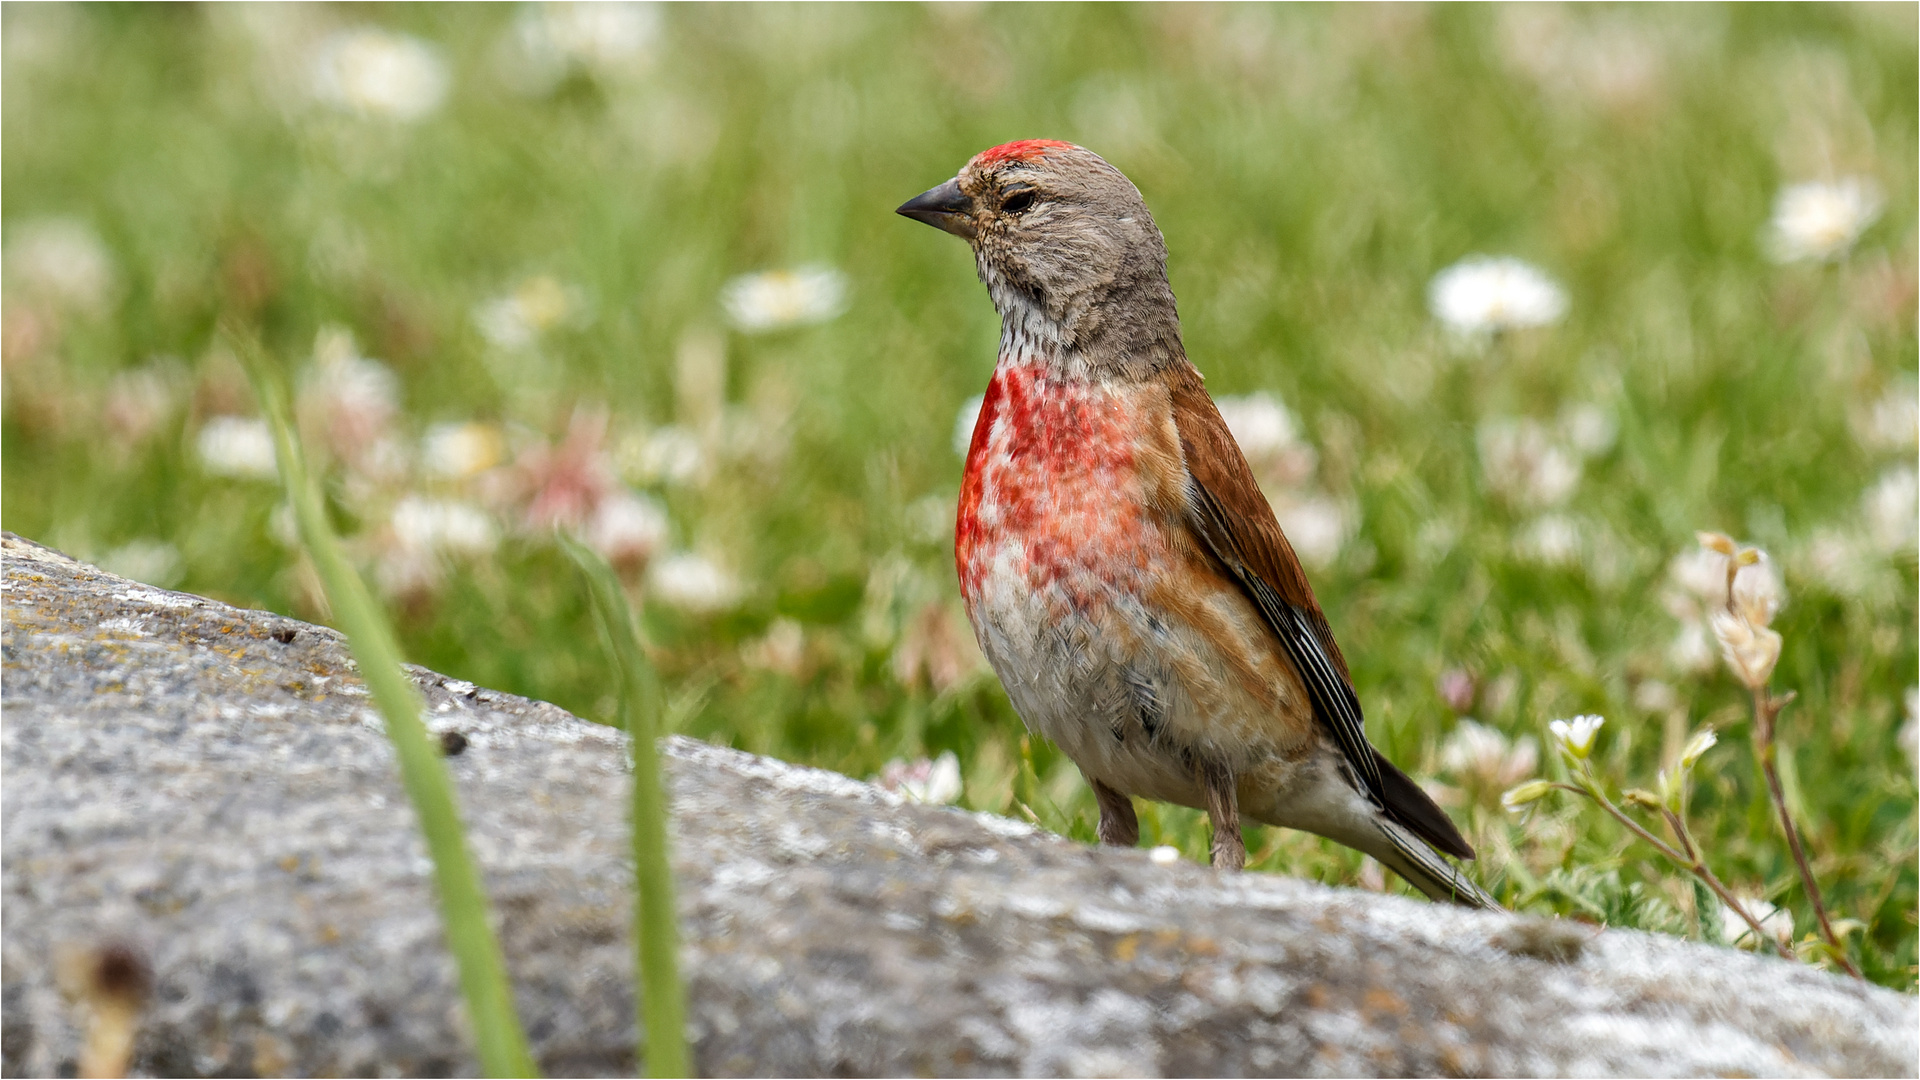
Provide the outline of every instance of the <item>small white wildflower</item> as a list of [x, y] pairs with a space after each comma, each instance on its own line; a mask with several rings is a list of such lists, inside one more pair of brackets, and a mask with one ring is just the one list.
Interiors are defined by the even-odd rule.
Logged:
[[658, 501], [646, 495], [625, 490], [615, 490], [601, 499], [586, 523], [582, 537], [586, 544], [614, 563], [646, 561], [667, 540], [670, 524], [666, 510]]
[[659, 13], [653, 4], [612, 1], [608, 2], [560, 2], [529, 5], [515, 21], [514, 34], [523, 67], [511, 73], [528, 91], [545, 92], [557, 84], [573, 68], [583, 68], [601, 76], [618, 77], [645, 65], [659, 30]]
[[1504, 257], [1470, 256], [1437, 274], [1429, 287], [1429, 304], [1434, 315], [1455, 332], [1477, 334], [1552, 324], [1563, 317], [1568, 307], [1567, 296], [1560, 286], [1538, 269], [1516, 258]]
[[1165, 845], [1158, 845], [1149, 850], [1148, 857], [1153, 863], [1164, 866], [1175, 864], [1180, 861], [1180, 852], [1176, 847]]
[[315, 66], [315, 89], [320, 100], [353, 114], [410, 122], [420, 120], [434, 112], [442, 103], [448, 87], [448, 75], [437, 49], [416, 38], [367, 26], [335, 33], [322, 42]]
[[1696, 733], [1683, 748], [1679, 761], [1679, 768], [1684, 771], [1692, 768], [1704, 753], [1717, 744], [1717, 735], [1710, 728]]
[[1559, 744], [1577, 759], [1584, 759], [1589, 755], [1597, 732], [1604, 722], [1604, 718], [1597, 715], [1581, 715], [1569, 720], [1554, 720], [1549, 725], [1551, 733]]
[[1633, 691], [1632, 700], [1635, 707], [1646, 712], [1659, 713], [1673, 709], [1678, 703], [1678, 696], [1671, 685], [1658, 679], [1645, 679], [1637, 684]]
[[117, 274], [112, 256], [93, 228], [80, 220], [63, 216], [33, 219], [8, 227], [5, 245], [4, 270], [7, 285], [43, 302], [89, 311], [100, 309], [113, 294]]
[[964, 457], [969, 453], [984, 401], [984, 395], [974, 395], [963, 402], [956, 415], [952, 443], [955, 453]]
[[[1760, 925], [1767, 935], [1783, 944], [1790, 944], [1794, 933], [1794, 925], [1791, 911], [1756, 898], [1736, 896], [1736, 900]], [[1721, 904], [1720, 920], [1723, 938], [1726, 943], [1746, 949], [1758, 948], [1752, 928], [1729, 906]]]
[[828, 321], [841, 313], [846, 307], [847, 280], [845, 275], [829, 267], [813, 265], [789, 270], [778, 270], [746, 275], [730, 280], [722, 291], [721, 301], [735, 327], [743, 332], [754, 333]]
[[137, 444], [153, 433], [171, 416], [178, 404], [178, 395], [176, 391], [178, 367], [177, 362], [157, 360], [135, 369], [118, 373], [110, 381], [102, 408], [102, 418], [115, 441], [123, 447]]
[[319, 425], [329, 449], [355, 467], [364, 466], [400, 410], [399, 383], [393, 372], [379, 361], [360, 356], [351, 332], [340, 326], [326, 326], [317, 333], [313, 366], [303, 375], [299, 405], [303, 417]]
[[1858, 530], [1823, 527], [1816, 530], [1805, 552], [1804, 563], [1807, 575], [1837, 594], [1852, 597], [1864, 596], [1873, 592], [1878, 575], [1880, 558], [1858, 534]]
[[1509, 786], [1534, 772], [1538, 763], [1538, 745], [1532, 737], [1526, 736], [1510, 741], [1500, 732], [1469, 719], [1462, 719], [1441, 747], [1440, 763], [1443, 770], [1470, 780], [1486, 788], [1497, 789]]
[[1501, 806], [1510, 812], [1515, 811], [1544, 797], [1552, 791], [1552, 785], [1550, 781], [1536, 779], [1519, 785], [1505, 792], [1501, 798]]
[[1331, 565], [1339, 555], [1354, 528], [1351, 517], [1337, 501], [1323, 495], [1310, 495], [1296, 500], [1287, 500], [1275, 506], [1276, 517], [1289, 541], [1301, 559], [1310, 566], [1323, 568]]
[[1885, 201], [1873, 181], [1860, 177], [1849, 177], [1833, 182], [1810, 182], [1787, 187], [1778, 194], [1769, 227], [1768, 244], [1769, 254], [1778, 262], [1836, 259], [1845, 254], [1880, 214]]
[[258, 478], [274, 478], [277, 474], [277, 460], [272, 436], [264, 420], [218, 415], [208, 420], [197, 435], [196, 448], [203, 467], [209, 472], [218, 475]]
[[1857, 439], [1866, 449], [1878, 451], [1905, 451], [1911, 453], [1920, 443], [1920, 396], [1912, 379], [1900, 379], [1889, 386], [1883, 395], [1853, 416], [1853, 428]]
[[1723, 657], [1742, 682], [1751, 689], [1760, 689], [1767, 685], [1781, 653], [1783, 641], [1778, 633], [1755, 625], [1737, 614], [1720, 610], [1711, 617], [1711, 627], [1721, 646]]
[[1580, 457], [1561, 447], [1537, 421], [1495, 418], [1481, 423], [1476, 438], [1484, 477], [1489, 487], [1501, 496], [1523, 506], [1546, 508], [1562, 505], [1573, 495], [1581, 478]]
[[116, 548], [100, 559], [99, 564], [103, 569], [133, 580], [163, 588], [171, 587], [179, 581], [184, 568], [180, 552], [174, 545], [154, 539], [138, 539]]
[[666, 603], [695, 612], [712, 612], [726, 609], [734, 604], [740, 593], [739, 584], [730, 574], [708, 559], [696, 554], [684, 553], [657, 560], [651, 567], [649, 578], [653, 591]]
[[1669, 588], [1664, 597], [1669, 610], [1675, 617], [1683, 620], [1700, 618], [1712, 610], [1725, 607], [1728, 597], [1728, 557], [1700, 546], [1682, 552], [1671, 561], [1668, 570]]
[[498, 428], [491, 424], [470, 421], [432, 425], [422, 438], [421, 459], [429, 474], [450, 479], [466, 479], [480, 474], [503, 462], [505, 455], [504, 441]]
[[1675, 670], [1687, 674], [1703, 674], [1712, 670], [1715, 664], [1715, 655], [1711, 639], [1706, 627], [1696, 620], [1685, 623], [1669, 647], [1667, 655], [1668, 661]]
[[587, 305], [583, 292], [548, 275], [537, 275], [523, 280], [507, 293], [484, 302], [475, 308], [473, 315], [475, 326], [489, 343], [500, 349], [518, 351], [532, 348], [545, 333], [563, 325], [577, 325], [586, 319]]
[[800, 677], [804, 670], [806, 640], [804, 629], [797, 621], [782, 617], [774, 620], [763, 637], [744, 646], [742, 650], [743, 661], [750, 667], [768, 670], [796, 678]]
[[1885, 552], [1896, 553], [1913, 549], [1916, 545], [1916, 532], [1920, 527], [1920, 478], [1911, 466], [1903, 465], [1886, 470], [1863, 496], [1862, 505], [1867, 532], [1876, 546]]
[[939, 805], [950, 804], [960, 798], [963, 788], [958, 759], [951, 750], [932, 760], [922, 758], [909, 762], [898, 759], [891, 760], [884, 766], [878, 782], [880, 786], [914, 802]]
[[1583, 545], [1581, 529], [1573, 519], [1563, 514], [1546, 514], [1534, 519], [1522, 528], [1515, 544], [1518, 554], [1528, 561], [1545, 566], [1564, 566], [1574, 564], [1579, 560]]
[[1568, 406], [1561, 411], [1560, 424], [1565, 444], [1584, 456], [1590, 457], [1604, 453], [1612, 447], [1617, 436], [1617, 425], [1612, 415], [1602, 406], [1592, 403], [1577, 403]]
[[707, 463], [707, 453], [699, 436], [685, 427], [669, 425], [649, 433], [639, 444], [630, 471], [635, 479], [643, 483], [664, 482], [670, 484], [689, 484], [699, 479]]
[[1757, 627], [1766, 628], [1787, 602], [1784, 585], [1772, 561], [1766, 554], [1755, 549], [1749, 549], [1754, 550], [1757, 561], [1739, 568], [1734, 579], [1732, 594], [1732, 608], [1743, 618]]
[[1499, 9], [1498, 40], [1505, 60], [1537, 81], [1544, 91], [1571, 102], [1593, 102], [1619, 111], [1644, 103], [1661, 89], [1667, 61], [1659, 40], [1643, 26], [1617, 17], [1577, 15], [1538, 5], [1516, 5]]
[[396, 503], [389, 518], [395, 543], [406, 552], [425, 554], [444, 552], [464, 554], [482, 554], [492, 551], [498, 544], [498, 530], [490, 516], [478, 507], [462, 502], [409, 495]]
[[1276, 455], [1286, 451], [1298, 441], [1297, 428], [1293, 417], [1283, 404], [1270, 393], [1262, 391], [1242, 396], [1228, 396], [1217, 399], [1216, 405], [1235, 440], [1248, 458], [1255, 459]]

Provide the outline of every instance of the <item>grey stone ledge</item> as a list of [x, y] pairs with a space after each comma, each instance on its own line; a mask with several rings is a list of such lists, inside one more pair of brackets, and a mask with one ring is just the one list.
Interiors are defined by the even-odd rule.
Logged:
[[[1141, 851], [1091, 850], [1004, 819], [912, 804], [845, 777], [678, 738], [667, 740], [692, 1044], [703, 1074], [756, 1075], [1915, 1075], [1920, 1013], [1913, 998], [1777, 960], [1635, 932], [1579, 929], [1264, 876], [1154, 863]], [[3, 925], [0, 1067], [7, 1076], [72, 1074], [87, 1015], [59, 989], [61, 955], [123, 942], [151, 964], [156, 987], [135, 1043], [134, 1068], [155, 1075], [462, 1075], [476, 1070], [431, 890], [429, 866], [383, 732], [336, 632], [129, 582], [10, 535], [4, 538]], [[464, 734], [467, 750], [447, 760], [495, 906], [519, 1006], [541, 1066], [553, 1075], [630, 1073], [635, 1047], [623, 736], [545, 705], [413, 668], [433, 729]]]

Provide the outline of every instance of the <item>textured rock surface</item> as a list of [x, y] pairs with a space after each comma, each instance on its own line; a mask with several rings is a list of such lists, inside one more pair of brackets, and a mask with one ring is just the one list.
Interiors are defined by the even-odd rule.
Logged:
[[[912, 805], [847, 778], [677, 739], [668, 743], [695, 1050], [703, 1073], [740, 1074], [1914, 1074], [1920, 1016], [1913, 999], [1780, 962], [1631, 932], [1597, 934], [1270, 877], [1153, 865], [1142, 852], [1091, 851], [1004, 820]], [[4, 1069], [7, 1075], [71, 1074], [84, 1021], [55, 978], [61, 951], [126, 941], [151, 961], [157, 987], [136, 1046], [136, 1068], [159, 1074], [435, 1074], [472, 1072], [450, 961], [441, 947], [426, 858], [382, 733], [336, 633], [290, 620], [137, 585], [10, 537], [4, 547]], [[522, 1014], [543, 1067], [554, 1075], [630, 1071], [634, 1042], [620, 736], [551, 707], [418, 671], [433, 728], [464, 733], [468, 749], [448, 760], [496, 906]]]

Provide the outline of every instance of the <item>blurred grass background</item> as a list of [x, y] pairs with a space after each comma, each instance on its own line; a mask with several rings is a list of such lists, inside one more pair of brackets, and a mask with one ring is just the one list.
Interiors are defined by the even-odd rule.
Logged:
[[[1598, 755], [1618, 784], [1646, 784], [1693, 727], [1718, 726], [1693, 809], [1721, 877], [1812, 924], [1746, 745], [1744, 695], [1700, 637], [1686, 576], [1694, 529], [1720, 529], [1770, 551], [1789, 592], [1777, 687], [1801, 695], [1782, 720], [1790, 787], [1835, 914], [1864, 924], [1855, 944], [1872, 979], [1911, 991], [1916, 975], [1914, 408], [1917, 34], [1912, 5], [1605, 7], [953, 6], [5, 6], [4, 10], [4, 527], [148, 581], [316, 619], [327, 615], [237, 419], [254, 415], [241, 372], [212, 334], [222, 313], [253, 321], [302, 382], [301, 422], [331, 455], [331, 512], [393, 604], [409, 660], [609, 721], [615, 706], [584, 593], [550, 533], [556, 522], [597, 538], [642, 602], [681, 731], [766, 754], [926, 786], [927, 757], [956, 756], [960, 801], [1091, 839], [1095, 807], [1070, 764], [1024, 731], [970, 643], [950, 565], [956, 422], [991, 371], [998, 324], [962, 244], [891, 214], [981, 149], [1017, 137], [1064, 137], [1099, 150], [1139, 184], [1167, 237], [1189, 352], [1217, 396], [1271, 394], [1295, 429], [1273, 495], [1324, 535], [1313, 577], [1359, 683], [1374, 742], [1437, 788], [1482, 850], [1479, 876], [1515, 905], [1691, 935], [1694, 893], [1594, 812], [1553, 802], [1520, 819], [1498, 809], [1500, 786], [1557, 768], [1538, 748], [1553, 717], [1606, 714]], [[1570, 302], [1557, 325], [1472, 338], [1448, 332], [1427, 309], [1433, 275], [1473, 252], [1520, 256], [1559, 282]], [[1884, 211], [1826, 258], [1770, 259], [1768, 221], [1790, 184], [1859, 176], [1884, 197]], [[1379, 888], [1378, 868], [1315, 837], [1250, 831], [1257, 868]], [[1142, 808], [1146, 837], [1205, 859], [1205, 821], [1187, 810]]]

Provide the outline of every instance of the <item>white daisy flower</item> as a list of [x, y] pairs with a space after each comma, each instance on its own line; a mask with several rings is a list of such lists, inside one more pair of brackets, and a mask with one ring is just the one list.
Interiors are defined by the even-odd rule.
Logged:
[[1903, 465], [1886, 470], [1863, 496], [1862, 505], [1868, 533], [1872, 540], [1883, 552], [1894, 553], [1912, 549], [1916, 546], [1916, 533], [1920, 528], [1920, 480], [1912, 467]]
[[528, 5], [515, 21], [513, 35], [522, 65], [510, 73], [527, 90], [542, 92], [552, 89], [571, 69], [582, 68], [602, 76], [619, 77], [646, 66], [659, 33], [660, 13], [654, 4], [611, 0], [607, 2], [559, 2]]
[[1296, 424], [1291, 414], [1280, 401], [1268, 392], [1262, 391], [1247, 395], [1222, 397], [1216, 400], [1216, 405], [1235, 440], [1249, 459], [1278, 455], [1291, 447], [1298, 441]]
[[1582, 468], [1579, 456], [1558, 444], [1541, 424], [1529, 419], [1517, 420], [1498, 418], [1482, 422], [1476, 435], [1484, 478], [1490, 488], [1510, 501], [1525, 506], [1545, 508], [1563, 505], [1578, 487]]
[[351, 332], [343, 327], [330, 325], [317, 332], [313, 366], [303, 375], [299, 404], [303, 419], [319, 424], [329, 449], [356, 467], [366, 467], [400, 411], [399, 381], [393, 372], [379, 361], [360, 356]]
[[1533, 774], [1538, 764], [1538, 743], [1529, 735], [1510, 741], [1500, 732], [1470, 719], [1462, 719], [1442, 746], [1440, 756], [1441, 768], [1445, 771], [1488, 787], [1497, 789], [1508, 787]]
[[1323, 495], [1310, 495], [1294, 500], [1284, 500], [1274, 506], [1276, 517], [1289, 541], [1302, 561], [1313, 567], [1323, 568], [1331, 565], [1338, 557], [1353, 530], [1351, 515], [1335, 500]]
[[449, 479], [467, 479], [485, 472], [502, 462], [505, 457], [504, 441], [498, 428], [485, 422], [436, 423], [422, 437], [421, 461], [429, 474]]
[[586, 320], [587, 306], [583, 292], [548, 275], [536, 275], [523, 280], [509, 292], [483, 302], [473, 312], [474, 325], [488, 342], [498, 348], [510, 351], [522, 351], [533, 347], [544, 334], [562, 325], [576, 325]]
[[708, 453], [700, 436], [684, 426], [669, 425], [650, 431], [633, 431], [622, 437], [617, 449], [620, 471], [623, 477], [636, 484], [687, 484], [699, 479], [708, 462]]
[[1435, 276], [1429, 288], [1429, 304], [1434, 315], [1455, 332], [1477, 334], [1548, 325], [1562, 319], [1569, 304], [1563, 289], [1543, 272], [1519, 259], [1507, 257], [1469, 256]]
[[625, 490], [616, 490], [601, 499], [584, 527], [582, 540], [613, 563], [646, 561], [667, 540], [670, 524], [666, 509], [656, 500], [646, 495]]
[[1544, 566], [1564, 566], [1576, 563], [1582, 554], [1582, 533], [1578, 524], [1565, 514], [1549, 513], [1536, 518], [1523, 527], [1515, 542], [1516, 552], [1527, 561]]
[[117, 275], [113, 257], [92, 227], [75, 218], [51, 217], [30, 220], [8, 227], [5, 245], [4, 270], [7, 285], [39, 300], [80, 310], [99, 310], [113, 294]]
[[198, 434], [195, 447], [204, 469], [216, 475], [270, 479], [277, 476], [277, 460], [272, 436], [264, 420], [218, 415], [208, 420]]
[[1769, 253], [1775, 261], [1832, 260], [1843, 256], [1881, 213], [1885, 201], [1874, 182], [1863, 177], [1849, 177], [1831, 182], [1807, 182], [1782, 189], [1776, 200], [1767, 238]]
[[735, 603], [741, 591], [740, 585], [729, 573], [707, 558], [696, 554], [681, 553], [656, 561], [650, 570], [649, 580], [654, 593], [667, 603], [693, 612], [712, 612], [726, 609]]
[[1870, 450], [1912, 452], [1920, 442], [1920, 397], [1912, 380], [1902, 379], [1894, 382], [1880, 398], [1856, 412], [1852, 418], [1855, 435], [1861, 445]]
[[396, 544], [407, 551], [422, 553], [446, 552], [464, 554], [484, 554], [493, 550], [498, 544], [498, 529], [490, 516], [478, 507], [464, 502], [409, 495], [396, 504], [389, 518]]
[[1667, 658], [1669, 663], [1676, 671], [1697, 675], [1709, 672], [1715, 667], [1715, 655], [1708, 629], [1698, 621], [1689, 621], [1683, 625], [1668, 649]]
[[450, 78], [437, 49], [419, 39], [366, 26], [334, 33], [321, 43], [314, 72], [316, 94], [321, 100], [348, 113], [411, 123], [427, 117], [442, 104]]
[[756, 333], [828, 321], [841, 313], [846, 307], [847, 278], [841, 272], [825, 266], [811, 265], [789, 270], [777, 270], [741, 276], [729, 281], [722, 291], [721, 301], [733, 325], [742, 332]]
[[1575, 403], [1563, 408], [1560, 419], [1561, 436], [1564, 442], [1582, 455], [1589, 457], [1604, 453], [1612, 447], [1617, 436], [1617, 426], [1613, 417], [1604, 407], [1593, 403]]

